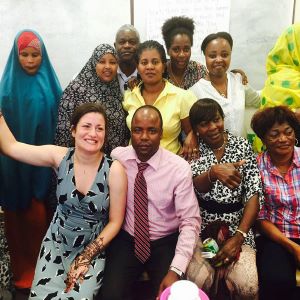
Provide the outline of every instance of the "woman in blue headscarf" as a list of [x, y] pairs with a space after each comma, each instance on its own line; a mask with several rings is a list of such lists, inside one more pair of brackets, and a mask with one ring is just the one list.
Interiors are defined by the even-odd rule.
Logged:
[[[0, 83], [0, 107], [14, 135], [22, 142], [37, 145], [49, 144], [53, 142], [57, 116], [58, 103], [62, 93], [60, 84], [50, 61], [42, 39], [37, 33], [31, 30], [23, 30], [17, 34]], [[42, 239], [48, 226], [46, 205], [44, 201], [48, 193], [51, 176], [51, 170], [47, 168], [33, 167], [0, 155], [0, 203], [5, 213], [5, 225], [10, 254], [15, 287], [19, 289], [26, 289], [31, 287], [37, 257]]]

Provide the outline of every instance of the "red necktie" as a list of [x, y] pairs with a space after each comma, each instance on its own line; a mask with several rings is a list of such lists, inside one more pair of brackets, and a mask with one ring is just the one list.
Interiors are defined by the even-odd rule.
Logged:
[[138, 172], [135, 179], [134, 188], [134, 229], [135, 251], [135, 256], [143, 263], [149, 258], [150, 254], [150, 240], [149, 231], [148, 208], [148, 204], [147, 185], [143, 173], [145, 169], [149, 166], [147, 163], [138, 163]]

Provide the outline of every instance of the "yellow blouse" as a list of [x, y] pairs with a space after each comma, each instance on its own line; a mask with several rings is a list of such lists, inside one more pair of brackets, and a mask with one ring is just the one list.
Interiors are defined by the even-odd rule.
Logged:
[[[178, 139], [178, 137], [182, 129], [181, 126], [181, 121], [189, 116], [189, 111], [194, 102], [197, 100], [191, 91], [187, 91], [177, 87], [165, 80], [165, 87], [154, 103], [153, 106], [160, 110], [163, 120], [163, 134], [160, 145], [164, 148], [176, 154], [179, 154], [181, 150], [181, 145]], [[146, 104], [141, 94], [140, 85], [131, 91], [127, 91], [124, 96], [123, 107], [128, 113], [126, 120], [127, 125], [130, 130], [131, 124], [132, 117], [136, 109]]]

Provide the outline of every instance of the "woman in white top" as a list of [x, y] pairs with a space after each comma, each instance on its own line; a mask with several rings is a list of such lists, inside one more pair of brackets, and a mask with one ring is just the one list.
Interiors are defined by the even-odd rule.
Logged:
[[238, 73], [227, 72], [230, 65], [233, 42], [231, 35], [226, 32], [219, 32], [217, 33], [208, 35], [202, 42], [201, 49], [205, 56], [207, 69], [209, 73], [207, 79], [202, 78], [190, 88], [198, 99], [207, 98], [215, 99], [221, 106], [225, 114], [225, 128], [234, 134], [240, 136], [244, 135], [244, 119], [245, 105], [250, 106], [259, 107], [260, 101], [260, 94], [249, 85], [243, 85], [241, 75]]

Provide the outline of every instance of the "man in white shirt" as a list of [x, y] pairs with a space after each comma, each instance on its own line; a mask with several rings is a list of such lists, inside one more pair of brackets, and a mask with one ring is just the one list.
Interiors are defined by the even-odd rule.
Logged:
[[128, 24], [121, 26], [117, 32], [114, 45], [118, 55], [118, 61], [119, 65], [117, 73], [121, 91], [123, 93], [128, 87], [128, 81], [132, 78], [137, 78], [137, 72], [135, 56], [137, 48], [140, 42], [139, 34], [135, 27]]

